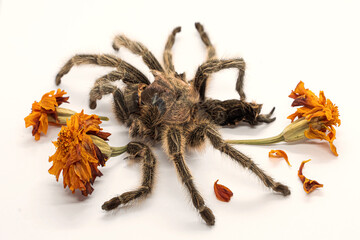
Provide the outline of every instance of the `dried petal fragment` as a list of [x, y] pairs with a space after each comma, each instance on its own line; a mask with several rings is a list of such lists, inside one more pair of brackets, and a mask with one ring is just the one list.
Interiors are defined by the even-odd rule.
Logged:
[[310, 193], [311, 192], [317, 188], [323, 187], [323, 184], [321, 184], [314, 180], [311, 180], [305, 177], [302, 173], [303, 168], [305, 164], [306, 163], [310, 161], [312, 159], [307, 160], [302, 162], [298, 171], [298, 175], [300, 179], [303, 183], [303, 187], [306, 193]]
[[288, 165], [291, 166], [291, 164], [289, 163], [287, 154], [282, 150], [271, 150], [269, 153], [269, 157], [274, 158], [284, 158]]
[[220, 180], [217, 180], [214, 184], [214, 191], [216, 196], [218, 200], [225, 202], [229, 202], [231, 198], [233, 195], [232, 191], [228, 188], [223, 185], [216, 183]]

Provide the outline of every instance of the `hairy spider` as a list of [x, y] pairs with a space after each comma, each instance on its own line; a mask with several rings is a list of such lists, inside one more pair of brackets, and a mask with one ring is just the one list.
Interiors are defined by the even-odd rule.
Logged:
[[[194, 77], [191, 81], [187, 81], [184, 73], [180, 74], [175, 71], [173, 63], [171, 50], [175, 41], [175, 35], [181, 31], [180, 27], [175, 28], [168, 38], [163, 55], [164, 68], [154, 56], [143, 44], [129, 39], [123, 35], [116, 36], [113, 43], [113, 47], [117, 52], [121, 46], [127, 48], [133, 53], [141, 56], [143, 60], [156, 79], [151, 83], [146, 76], [132, 65], [113, 55], [106, 54], [102, 55], [75, 55], [65, 64], [56, 76], [56, 85], [60, 84], [62, 78], [75, 65], [92, 64], [110, 67], [117, 69], [97, 79], [90, 93], [90, 108], [96, 108], [96, 101], [106, 94], [113, 94], [114, 110], [119, 121], [129, 127], [129, 135], [133, 140], [127, 146], [127, 152], [131, 158], [138, 158], [142, 164], [142, 183], [136, 190], [126, 192], [107, 201], [102, 205], [102, 209], [111, 210], [137, 199], [146, 197], [152, 191], [157, 161], [151, 149], [150, 144], [161, 141], [167, 154], [172, 161], [180, 178], [190, 195], [194, 206], [208, 225], [214, 225], [215, 218], [210, 208], [208, 208], [194, 183], [193, 178], [185, 160], [184, 153], [186, 148], [200, 148], [207, 138], [214, 148], [227, 155], [239, 164], [253, 172], [267, 187], [285, 196], [290, 194], [288, 187], [276, 181], [262, 170], [248, 157], [225, 142], [217, 129], [217, 125], [237, 125], [241, 120], [253, 125], [263, 122], [268, 123], [276, 119], [271, 117], [274, 109], [268, 114], [260, 114], [262, 104], [246, 103], [243, 88], [245, 65], [243, 58], [225, 59], [218, 59], [214, 48], [200, 23], [194, 23], [207, 50], [207, 60], [199, 66]], [[236, 83], [236, 91], [240, 94], [240, 99], [221, 101], [205, 97], [207, 83], [210, 75], [223, 69], [238, 68], [238, 77]], [[118, 80], [122, 80], [126, 86], [121, 90], [112, 83]]]

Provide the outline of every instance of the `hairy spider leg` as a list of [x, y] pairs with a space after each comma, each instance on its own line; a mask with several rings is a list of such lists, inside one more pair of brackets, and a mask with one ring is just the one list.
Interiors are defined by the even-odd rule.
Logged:
[[132, 201], [137, 199], [144, 198], [150, 194], [153, 188], [155, 175], [156, 163], [156, 159], [154, 155], [149, 147], [143, 143], [139, 142], [130, 142], [127, 146], [127, 153], [129, 153], [131, 158], [137, 158], [141, 161], [142, 167], [142, 178], [141, 185], [135, 190], [124, 193], [107, 201], [102, 205], [102, 209], [108, 211], [116, 208], [121, 205], [124, 205]]
[[260, 114], [258, 117], [257, 121], [259, 122], [270, 123], [274, 121], [275, 121], [276, 117], [271, 118], [272, 115], [275, 110], [275, 107], [273, 107], [271, 111], [267, 114]]
[[245, 94], [243, 90], [243, 82], [245, 70], [245, 61], [241, 58], [236, 58], [234, 59], [229, 59], [225, 60], [213, 59], [206, 62], [199, 66], [196, 73], [193, 83], [194, 88], [199, 92], [201, 101], [205, 101], [205, 93], [208, 79], [211, 74], [219, 71], [224, 69], [235, 68], [239, 70], [238, 76], [236, 84], [236, 90], [239, 94], [241, 99], [245, 101]]
[[126, 123], [126, 122], [129, 118], [130, 113], [129, 112], [128, 108], [125, 101], [124, 95], [120, 89], [116, 88], [114, 92], [113, 93], [114, 109], [115, 115], [121, 123]]
[[91, 109], [96, 108], [96, 100], [101, 99], [103, 95], [110, 94], [117, 88], [110, 83], [117, 80], [122, 80], [126, 83], [143, 83], [149, 85], [150, 83], [147, 77], [136, 68], [130, 64], [120, 59], [115, 56], [106, 54], [102, 55], [90, 54], [78, 54], [71, 58], [67, 62], [61, 69], [57, 75], [55, 81], [58, 86], [61, 82], [61, 78], [70, 71], [73, 66], [88, 64], [92, 64], [102, 66], [113, 67], [118, 69], [112, 72], [97, 79], [93, 87], [90, 92], [90, 100], [89, 104]]
[[[147, 138], [153, 141], [161, 141], [162, 124], [163, 118], [162, 120], [162, 115], [159, 111], [157, 107], [153, 105], [143, 105], [140, 111], [140, 116], [134, 115], [134, 118], [130, 120], [131, 122], [129, 132], [131, 138]], [[129, 117], [132, 118], [132, 116]]]
[[118, 68], [116, 69], [124, 75], [128, 74], [134, 79], [138, 79], [138, 81], [148, 84], [150, 83], [146, 76], [140, 72], [140, 71], [130, 64], [113, 55], [105, 54], [97, 55], [99, 54], [77, 54], [67, 61], [65, 65], [61, 68], [55, 79], [56, 85], [59, 85], [61, 82], [61, 78], [70, 71], [73, 66], [88, 64], [92, 64], [102, 66]]
[[169, 127], [164, 131], [163, 140], [164, 147], [167, 153], [174, 164], [178, 174], [182, 182], [189, 192], [194, 206], [198, 211], [205, 222], [209, 225], [215, 225], [215, 217], [212, 212], [211, 209], [206, 206], [204, 200], [196, 188], [194, 183], [193, 178], [187, 165], [184, 158], [185, 139], [179, 128], [175, 127]]
[[[173, 74], [177, 77], [178, 77], [184, 81], [186, 81], [185, 73], [179, 74], [175, 71], [175, 68], [173, 62], [172, 54], [171, 50], [174, 44], [175, 40], [175, 35], [181, 31], [181, 27], [176, 27], [169, 36], [167, 41], [165, 47], [163, 55], [163, 59], [166, 73], [169, 74]], [[207, 49], [207, 56], [206, 61], [217, 58], [216, 57], [216, 52], [214, 46], [212, 45], [210, 40], [204, 29], [203, 25], [197, 22], [195, 26], [200, 35], [201, 39], [205, 45]]]
[[117, 88], [116, 86], [112, 84], [112, 78], [116, 79], [113, 81], [121, 79], [121, 76], [119, 79], [118, 76], [120, 72], [116, 71], [112, 71], [112, 72], [97, 79], [94, 85], [91, 89], [89, 95], [90, 96], [89, 101], [89, 106], [91, 109], [95, 109], [97, 105], [96, 101], [102, 99], [102, 96], [113, 93], [116, 89]]
[[121, 71], [117, 70], [111, 72], [97, 79], [94, 84], [90, 92], [90, 108], [95, 110], [96, 106], [96, 101], [101, 99], [103, 95], [106, 95], [112, 93], [115, 88], [116, 90], [116, 87], [111, 83], [115, 81], [122, 80], [126, 85], [133, 84], [137, 84], [142, 83], [148, 85], [150, 84], [150, 81], [144, 76], [139, 75], [135, 73], [134, 75], [132, 71], [128, 71], [129, 67], [130, 66], [121, 66], [117, 67], [122, 70]]
[[128, 49], [133, 53], [142, 57], [143, 60], [150, 70], [156, 70], [161, 72], [165, 72], [164, 71], [161, 65], [155, 57], [142, 43], [135, 41], [133, 41], [128, 38], [124, 35], [119, 35], [114, 38], [113, 45], [114, 50], [118, 51], [120, 48], [122, 46]]
[[208, 61], [216, 58], [216, 51], [209, 38], [207, 34], [204, 30], [204, 29], [203, 25], [197, 22], [196, 24], [195, 22], [195, 27], [200, 35], [201, 39], [205, 45], [207, 49], [207, 56], [206, 61]]
[[173, 62], [172, 54], [171, 50], [174, 44], [175, 40], [175, 35], [181, 31], [181, 27], [176, 27], [169, 36], [164, 49], [163, 58], [165, 70], [167, 74], [176, 74]]
[[269, 176], [252, 161], [251, 159], [235, 149], [223, 140], [219, 132], [217, 131], [215, 126], [209, 122], [204, 121], [199, 123], [188, 132], [187, 137], [187, 142], [188, 146], [195, 148], [201, 147], [205, 142], [205, 138], [209, 139], [214, 148], [224, 153], [241, 165], [245, 168], [247, 168], [260, 178], [264, 185], [272, 189], [276, 192], [280, 192], [282, 195], [286, 196], [290, 194], [290, 191], [288, 187], [278, 182], [275, 182], [273, 178]]
[[214, 126], [208, 125], [209, 126], [206, 130], [206, 135], [215, 149], [217, 149], [223, 153], [227, 155], [245, 168], [246, 168], [253, 172], [263, 182], [265, 186], [271, 188], [273, 191], [281, 193], [284, 197], [290, 194], [290, 191], [288, 187], [278, 182], [275, 182], [273, 178], [268, 175], [260, 168], [248, 157], [234, 148], [223, 140], [219, 132], [215, 128]]

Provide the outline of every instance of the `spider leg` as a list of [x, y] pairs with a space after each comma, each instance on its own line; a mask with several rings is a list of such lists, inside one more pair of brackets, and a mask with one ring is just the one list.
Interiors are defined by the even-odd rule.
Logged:
[[184, 158], [185, 139], [179, 128], [173, 127], [169, 127], [164, 131], [163, 140], [164, 148], [166, 149], [167, 153], [173, 162], [180, 178], [182, 182], [186, 188], [189, 192], [191, 196], [194, 207], [197, 209], [201, 216], [208, 225], [215, 225], [215, 218], [210, 208], [206, 207], [204, 200], [196, 188], [194, 183], [193, 178], [187, 165]]
[[208, 122], [205, 121], [201, 123], [198, 123], [196, 127], [189, 131], [187, 138], [187, 142], [190, 147], [196, 148], [201, 146], [205, 141], [205, 136], [209, 139], [214, 148], [224, 153], [240, 164], [245, 168], [247, 168], [260, 178], [261, 181], [268, 187], [272, 189], [276, 192], [280, 192], [282, 195], [286, 196], [290, 194], [288, 187], [278, 182], [275, 182], [273, 178], [269, 176], [261, 169], [248, 157], [243, 154], [225, 142], [222, 138], [220, 134], [216, 129], [215, 126]]
[[[70, 71], [73, 66], [88, 64], [92, 64], [102, 66], [112, 67], [117, 68], [118, 72], [117, 76], [118, 75], [122, 75], [124, 79], [136, 79], [132, 81], [138, 81], [146, 84], [150, 84], [150, 82], [146, 76], [140, 72], [140, 71], [130, 64], [120, 59], [115, 56], [107, 54], [100, 55], [94, 54], [78, 54], [71, 58], [66, 63], [61, 69], [57, 75], [55, 80], [57, 85], [61, 84], [61, 78]], [[110, 75], [108, 80], [113, 79]], [[113, 74], [111, 75], [115, 75], [117, 74]]]
[[118, 51], [120, 48], [122, 46], [128, 49], [133, 53], [141, 56], [145, 64], [147, 65], [150, 70], [156, 70], [162, 72], [164, 72], [163, 68], [155, 57], [142, 43], [134, 41], [131, 40], [124, 35], [119, 35], [117, 36], [116, 36], [113, 42], [113, 46], [114, 50]]
[[107, 201], [102, 205], [102, 209], [108, 211], [117, 208], [118, 206], [127, 204], [132, 201], [141, 198], [145, 198], [149, 194], [150, 194], [153, 188], [154, 183], [156, 163], [156, 159], [151, 150], [148, 146], [140, 142], [130, 142], [127, 146], [127, 151], [130, 155], [130, 157], [134, 158], [138, 158], [141, 160], [142, 168], [142, 179], [141, 186], [135, 190], [124, 193]]
[[209, 126], [206, 132], [206, 135], [215, 149], [217, 149], [223, 153], [224, 153], [234, 160], [240, 164], [245, 168], [247, 168], [253, 172], [264, 184], [266, 186], [272, 189], [273, 191], [278, 192], [285, 196], [289, 195], [290, 191], [287, 186], [275, 181], [273, 178], [268, 175], [260, 168], [248, 157], [234, 148], [223, 140], [220, 134], [213, 126], [209, 125]]
[[163, 58], [165, 70], [167, 74], [175, 74], [175, 68], [174, 68], [171, 50], [172, 46], [173, 47], [175, 40], [175, 35], [181, 31], [181, 27], [176, 27], [169, 36], [164, 49]]
[[89, 94], [90, 95], [89, 104], [89, 105], [91, 109], [95, 109], [97, 105], [96, 101], [101, 99], [103, 95], [106, 95], [114, 92], [117, 88], [116, 86], [111, 83], [108, 79], [103, 77], [104, 78], [97, 79], [101, 81], [97, 81], [96, 83], [91, 90]]
[[207, 49], [207, 57], [206, 61], [208, 61], [216, 58], [216, 51], [204, 29], [203, 25], [197, 22], [196, 24], [195, 22], [195, 26], [200, 35], [201, 39], [205, 45]]
[[90, 92], [90, 108], [95, 110], [96, 106], [96, 101], [101, 99], [103, 95], [109, 94], [113, 92], [111, 89], [115, 87], [110, 83], [115, 81], [122, 80], [126, 85], [132, 84], [136, 84], [143, 83], [147, 85], [151, 84], [150, 83], [148, 79], [144, 76], [146, 78], [142, 78], [142, 76], [139, 76], [135, 73], [127, 71], [128, 67], [123, 67], [125, 68], [118, 67], [122, 70], [121, 71], [117, 70], [111, 72], [99, 78], [95, 81], [95, 83]]
[[204, 109], [208, 116], [215, 124], [223, 126], [228, 125], [236, 125], [240, 122], [247, 122], [252, 125], [255, 125], [261, 122], [269, 123], [274, 121], [276, 119], [271, 117], [272, 113], [274, 112], [275, 108], [272, 109], [270, 113], [266, 114], [260, 114], [262, 106], [262, 104], [251, 103], [236, 99], [221, 101], [220, 100], [206, 99], [204, 102], [200, 103], [201, 108]]
[[275, 110], [275, 107], [273, 107], [273, 109], [267, 114], [260, 114], [257, 119], [258, 122], [261, 122], [270, 123], [274, 121], [275, 121], [276, 118], [274, 117], [275, 118], [271, 118], [272, 115]]
[[123, 123], [124, 123], [129, 119], [130, 113], [130, 112], [126, 104], [125, 98], [124, 95], [120, 89], [116, 88], [113, 93], [114, 109], [115, 114], [119, 121]]
[[236, 84], [236, 91], [240, 94], [241, 99], [245, 100], [245, 94], [243, 90], [243, 81], [245, 70], [245, 61], [241, 58], [236, 58], [234, 59], [223, 60], [215, 59], [209, 60], [198, 67], [193, 83], [195, 90], [199, 92], [201, 101], [205, 101], [205, 92], [208, 78], [211, 74], [219, 71], [224, 69], [235, 68], [239, 70], [238, 76]]

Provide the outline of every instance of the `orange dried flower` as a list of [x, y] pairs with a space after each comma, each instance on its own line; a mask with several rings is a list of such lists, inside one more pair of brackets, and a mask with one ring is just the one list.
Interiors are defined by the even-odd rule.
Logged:
[[323, 184], [321, 184], [314, 180], [311, 180], [305, 177], [302, 173], [303, 168], [305, 164], [306, 163], [310, 161], [311, 159], [307, 160], [302, 162], [298, 171], [298, 175], [303, 184], [303, 187], [306, 193], [310, 193], [311, 192], [317, 188], [323, 187]]
[[269, 157], [274, 158], [284, 158], [288, 165], [291, 166], [291, 164], [289, 162], [287, 154], [286, 155], [285, 151], [281, 150], [271, 150], [269, 153]]
[[223, 185], [216, 183], [220, 180], [217, 180], [214, 184], [214, 191], [216, 196], [218, 200], [225, 202], [229, 202], [231, 198], [233, 195], [232, 191], [228, 188]]
[[102, 129], [98, 126], [101, 122], [100, 118], [96, 115], [87, 115], [82, 112], [74, 114], [67, 122], [67, 126], [62, 127], [56, 142], [53, 142], [56, 148], [56, 153], [49, 158], [49, 162], [53, 162], [53, 166], [49, 169], [49, 173], [55, 175], [57, 182], [62, 171], [64, 188], [68, 186], [70, 190], [74, 193], [75, 189], [80, 189], [85, 197], [93, 191], [92, 185], [96, 177], [103, 175], [97, 168], [99, 165], [104, 166], [106, 161], [109, 156], [102, 153], [99, 148], [94, 143], [91, 136], [96, 136], [99, 138], [106, 140], [110, 133], [101, 132]]
[[48, 117], [51, 117], [57, 121], [57, 115], [56, 108], [64, 102], [68, 102], [69, 97], [63, 97], [66, 93], [64, 90], [58, 89], [55, 94], [55, 90], [49, 92], [44, 94], [39, 102], [35, 101], [32, 105], [32, 112], [28, 116], [24, 118], [25, 122], [25, 127], [33, 126], [32, 135], [35, 136], [35, 140], [40, 140], [40, 134], [42, 131], [45, 135], [47, 133], [48, 123]]
[[294, 99], [292, 106], [303, 106], [298, 108], [296, 112], [288, 116], [288, 119], [291, 119], [292, 123], [296, 118], [304, 118], [310, 122], [309, 127], [304, 133], [306, 138], [313, 139], [319, 139], [328, 141], [330, 143], [330, 147], [333, 153], [338, 156], [336, 148], [333, 143], [335, 139], [336, 131], [334, 126], [340, 126], [341, 122], [339, 118], [339, 114], [338, 107], [333, 104], [330, 100], [326, 98], [323, 91], [320, 91], [318, 98], [310, 89], [305, 89], [304, 84], [301, 80], [296, 87], [294, 91], [292, 91], [289, 97]]
[[294, 113], [287, 117], [293, 122], [287, 126], [281, 133], [275, 136], [261, 139], [239, 140], [227, 140], [228, 143], [237, 144], [251, 144], [255, 145], [272, 144], [284, 141], [287, 142], [293, 142], [306, 139], [317, 139], [329, 141], [331, 150], [337, 157], [338, 155], [337, 150], [333, 143], [336, 133], [334, 126], [340, 126], [341, 122], [339, 118], [339, 114], [338, 107], [333, 104], [330, 100], [325, 97], [323, 91], [320, 91], [319, 98], [310, 90], [304, 88], [304, 84], [301, 80], [289, 96], [294, 99], [292, 106], [302, 106]]

